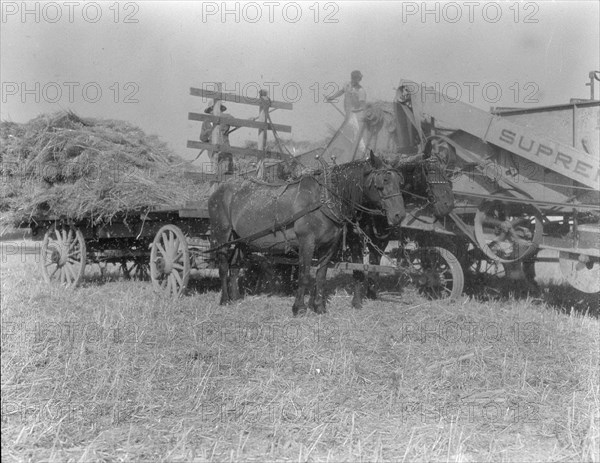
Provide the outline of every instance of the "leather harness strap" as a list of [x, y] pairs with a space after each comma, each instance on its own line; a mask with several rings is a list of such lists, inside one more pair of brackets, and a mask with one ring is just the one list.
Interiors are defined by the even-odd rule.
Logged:
[[272, 233], [274, 233], [278, 230], [282, 230], [302, 217], [322, 207], [322, 203], [317, 203], [306, 207], [282, 222], [279, 223], [275, 222], [273, 226], [245, 237], [226, 242], [202, 252], [207, 253], [211, 253], [230, 245], [241, 243], [247, 243]]

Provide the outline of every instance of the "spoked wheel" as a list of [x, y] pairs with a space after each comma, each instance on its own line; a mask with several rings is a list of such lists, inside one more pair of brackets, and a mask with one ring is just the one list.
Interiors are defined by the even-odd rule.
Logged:
[[479, 249], [475, 248], [466, 252], [465, 271], [465, 276], [468, 278], [480, 278], [489, 279], [504, 278], [506, 275], [506, 270], [504, 264], [496, 260], [491, 259], [484, 254]]
[[142, 259], [138, 259], [130, 261], [123, 261], [121, 264], [121, 270], [125, 279], [144, 280], [148, 280], [150, 275], [150, 268], [149, 264], [146, 260]]
[[[563, 251], [559, 252], [559, 263], [561, 272], [565, 279], [575, 288], [586, 293], [595, 293], [600, 292], [600, 256], [596, 253], [590, 253], [591, 255], [584, 253], [578, 253], [574, 248], [573, 252]], [[582, 248], [591, 248], [597, 251], [598, 243], [598, 224], [580, 224], [577, 231], [579, 239], [579, 246]]]
[[437, 247], [422, 247], [408, 252], [409, 266], [409, 271], [412, 275], [412, 279], [421, 294], [431, 299], [455, 299], [461, 296], [464, 286], [464, 277], [461, 265], [455, 256], [449, 251], [443, 248]]
[[510, 263], [517, 262], [534, 253], [537, 249], [542, 237], [543, 227], [541, 214], [538, 209], [531, 205], [525, 204], [510, 204], [500, 201], [486, 201], [480, 207], [475, 217], [474, 230], [478, 245], [487, 257], [502, 263]]
[[53, 225], [45, 234], [41, 250], [41, 257], [40, 264], [43, 276], [46, 282], [51, 283], [58, 283], [69, 288], [74, 288], [80, 283], [84, 274], [86, 262], [86, 247], [84, 238], [82, 232], [77, 228], [73, 226], [63, 225]]
[[152, 244], [150, 259], [150, 276], [155, 289], [167, 295], [178, 297], [182, 295], [188, 283], [190, 272], [190, 257], [188, 245], [185, 237], [180, 229], [173, 225], [165, 225], [157, 233]]

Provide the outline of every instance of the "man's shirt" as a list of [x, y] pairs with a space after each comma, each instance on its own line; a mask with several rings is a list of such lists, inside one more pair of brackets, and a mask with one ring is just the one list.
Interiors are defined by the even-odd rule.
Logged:
[[[207, 143], [211, 142], [212, 131], [215, 125], [209, 121], [204, 121], [202, 125], [201, 131], [200, 140]], [[221, 126], [221, 132], [223, 140], [223, 143], [229, 145], [229, 138], [228, 133], [230, 129], [230, 125], [226, 124], [225, 121], [222, 121]], [[234, 117], [230, 114], [226, 113], [221, 113], [220, 117], [223, 119], [229, 119]]]
[[346, 114], [347, 114], [363, 109], [366, 101], [366, 93], [363, 87], [353, 87], [351, 83], [347, 83], [344, 88], [344, 107]]

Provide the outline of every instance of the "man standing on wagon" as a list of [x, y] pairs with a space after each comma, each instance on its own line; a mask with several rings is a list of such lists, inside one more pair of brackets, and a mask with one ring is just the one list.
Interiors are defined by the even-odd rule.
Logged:
[[[212, 156], [211, 162], [213, 166], [217, 166], [216, 171], [219, 178], [224, 174], [233, 174], [233, 157], [231, 153], [226, 151], [216, 151]], [[213, 129], [217, 126], [212, 121], [204, 121], [201, 128], [200, 141], [207, 143], [211, 143]], [[222, 144], [226, 146], [230, 146], [229, 139], [229, 134], [231, 131], [231, 126], [222, 121], [220, 123]], [[221, 104], [220, 107], [220, 119], [230, 119], [234, 117], [231, 114], [227, 113], [227, 107]], [[203, 111], [207, 114], [213, 114], [213, 104]]]
[[[326, 101], [331, 102], [344, 94], [344, 109], [346, 117], [344, 124], [344, 134], [354, 143], [357, 137], [362, 136], [361, 131], [366, 103], [366, 93], [364, 89], [360, 84], [362, 77], [362, 73], [358, 70], [351, 71], [351, 80], [347, 83], [338, 91], [332, 95], [326, 98]], [[347, 159], [341, 159], [338, 157], [337, 162], [342, 163], [353, 161], [352, 157], [354, 153], [346, 153]], [[358, 149], [362, 153], [365, 149], [365, 145], [361, 137]]]

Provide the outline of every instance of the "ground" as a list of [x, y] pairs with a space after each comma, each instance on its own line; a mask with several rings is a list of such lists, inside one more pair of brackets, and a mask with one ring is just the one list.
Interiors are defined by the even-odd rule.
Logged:
[[559, 307], [552, 307], [543, 296], [477, 300], [470, 297], [454, 302], [427, 301], [411, 289], [384, 292], [380, 301], [367, 301], [362, 310], [352, 310], [343, 280], [331, 278], [328, 315], [292, 318], [292, 297], [256, 295], [226, 307], [218, 306], [219, 294], [213, 289], [190, 293], [177, 301], [156, 296], [147, 282], [92, 278], [72, 292], [44, 284], [36, 267], [36, 255], [2, 254], [2, 454], [9, 461], [381, 461], [599, 461], [599, 324], [596, 313], [581, 313], [579, 299], [565, 298], [567, 287], [548, 287], [545, 294], [563, 294]]

